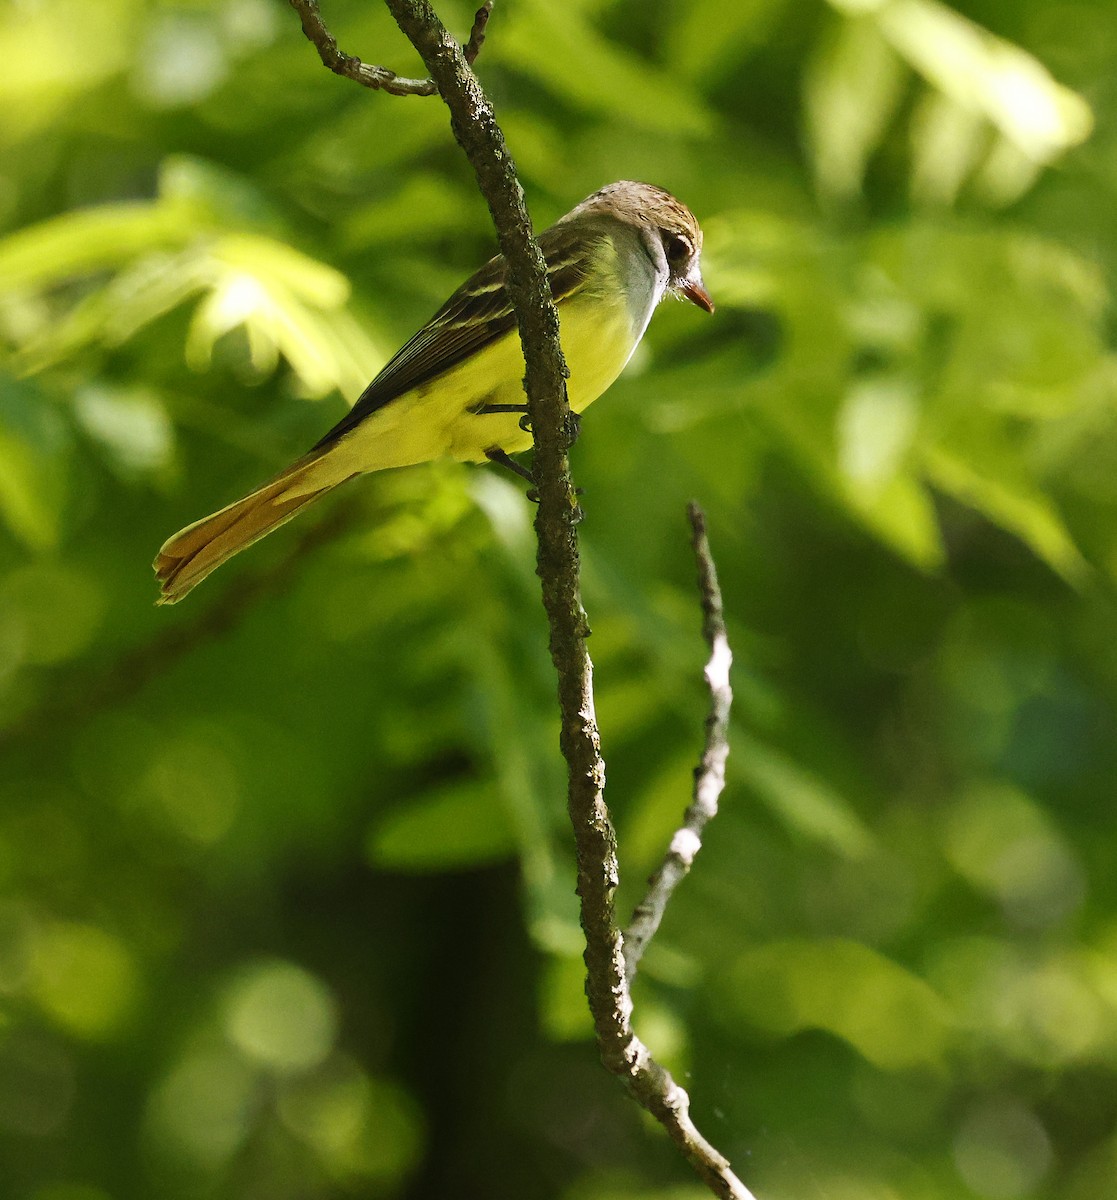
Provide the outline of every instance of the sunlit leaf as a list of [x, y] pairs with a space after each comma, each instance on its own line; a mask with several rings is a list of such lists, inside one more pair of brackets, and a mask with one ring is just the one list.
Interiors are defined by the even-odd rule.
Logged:
[[410, 173], [397, 191], [386, 197], [378, 197], [356, 207], [344, 224], [346, 240], [353, 248], [388, 247], [409, 237], [429, 238], [459, 233], [470, 227], [471, 212], [463, 206], [459, 190], [443, 178], [428, 172]]
[[965, 179], [974, 173], [977, 189], [988, 203], [1006, 205], [1028, 189], [1045, 166], [1089, 137], [1095, 119], [1084, 97], [1057, 82], [1034, 56], [935, 0], [829, 0], [847, 18], [831, 50], [818, 59], [807, 89], [807, 113], [818, 177], [825, 188], [838, 196], [856, 193], [867, 157], [878, 140], [897, 100], [901, 59], [933, 90], [918, 108], [913, 125], [913, 194], [921, 199], [948, 204], [958, 193]]
[[867, 162], [877, 145], [901, 97], [902, 63], [875, 23], [864, 17], [843, 22], [829, 44], [815, 58], [805, 80], [804, 109], [815, 174], [823, 191], [841, 198], [858, 194]]
[[211, 14], [202, 9], [155, 8], [146, 24], [143, 51], [139, 57], [133, 85], [138, 97], [146, 106], [154, 109], [187, 107], [202, 102], [227, 80], [231, 67], [228, 41], [221, 36], [217, 22]]
[[974, 191], [992, 206], [1005, 206], [1019, 199], [1038, 179], [1042, 169], [1042, 163], [1011, 139], [1003, 136], [994, 140], [991, 150], [975, 173]]
[[38, 1002], [49, 1017], [76, 1038], [97, 1040], [113, 1037], [126, 1022], [139, 999], [138, 968], [126, 945], [118, 938], [93, 924], [57, 923], [44, 928], [35, 947], [33, 991]]
[[344, 304], [350, 296], [350, 283], [340, 272], [303, 254], [292, 247], [276, 240], [246, 233], [226, 235], [214, 242], [210, 252], [216, 261], [249, 277], [272, 281], [285, 287], [302, 302], [320, 308], [335, 308]]
[[291, 962], [275, 959], [256, 962], [243, 969], [231, 983], [223, 1000], [222, 1022], [226, 1035], [248, 1061], [258, 1063], [280, 1074], [296, 1074], [320, 1065], [329, 1053], [337, 1036], [336, 1003], [328, 987], [319, 979]]
[[585, 965], [580, 954], [554, 955], [548, 955], [539, 983], [539, 997], [540, 1017], [547, 1036], [556, 1041], [578, 1041], [593, 1037], [593, 1025], [589, 1009], [585, 1001]]
[[110, 0], [91, 6], [79, 0], [50, 0], [30, 8], [10, 4], [0, 11], [0, 60], [6, 64], [0, 82], [0, 127], [11, 141], [31, 136], [73, 105], [81, 105], [83, 96], [121, 72], [129, 60], [129, 47], [135, 45], [136, 7], [125, 0]]
[[941, 1067], [953, 1036], [951, 1016], [945, 1003], [926, 982], [866, 946], [849, 941], [808, 942], [776, 942], [745, 953], [733, 967], [722, 989], [726, 1001], [747, 1020], [775, 1036], [787, 1036], [805, 1029], [823, 1029], [849, 1042], [869, 1061], [883, 1070], [904, 1070], [919, 1066]]
[[414, 1167], [422, 1148], [423, 1135], [421, 1115], [413, 1098], [405, 1089], [390, 1080], [367, 1075], [353, 1061], [336, 1056], [310, 1077], [289, 1081], [279, 1098], [278, 1109], [285, 1128], [311, 1147], [333, 1178], [346, 1181], [373, 1180], [378, 1184], [396, 1180]]
[[155, 394], [142, 389], [114, 390], [94, 384], [80, 390], [75, 399], [75, 415], [86, 432], [105, 448], [114, 467], [125, 476], [157, 473], [168, 466], [173, 452], [174, 434], [167, 412]]
[[48, 559], [25, 564], [6, 573], [0, 580], [0, 602], [10, 628], [13, 623], [22, 628], [22, 656], [27, 662], [38, 665], [55, 665], [76, 658], [88, 649], [100, 630], [105, 613], [105, 600], [103, 588], [96, 576], [65, 563], [53, 562]]
[[1093, 116], [1083, 97], [1056, 82], [1040, 61], [1018, 46], [996, 36], [935, 0], [889, 0], [874, 7], [881, 31], [920, 73], [955, 101], [978, 110], [1032, 159], [1045, 163], [1086, 138], [1092, 129]]
[[990, 137], [979, 114], [944, 93], [928, 90], [920, 101], [913, 117], [911, 142], [913, 159], [911, 189], [914, 200], [926, 204], [952, 204], [977, 165]]
[[20, 371], [27, 374], [36, 374], [100, 342], [112, 346], [120, 345], [136, 335], [143, 328], [180, 305], [205, 288], [210, 278], [206, 263], [188, 250], [175, 257], [158, 253], [143, 256], [122, 270], [103, 287], [94, 290], [53, 323], [45, 325], [22, 346], [15, 361]]
[[196, 229], [181, 211], [159, 205], [136, 202], [111, 205], [65, 214], [12, 234], [0, 241], [0, 287], [15, 289], [47, 287], [85, 273], [123, 266], [139, 254], [182, 247], [194, 234]]
[[839, 465], [851, 484], [869, 492], [889, 482], [896, 475], [909, 451], [916, 432], [919, 414], [917, 398], [910, 380], [869, 377], [856, 382], [845, 399], [838, 420], [838, 451]]

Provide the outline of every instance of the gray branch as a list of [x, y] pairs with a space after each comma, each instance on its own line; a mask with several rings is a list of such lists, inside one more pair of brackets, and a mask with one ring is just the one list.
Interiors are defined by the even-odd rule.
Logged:
[[582, 926], [586, 940], [587, 993], [603, 1063], [626, 1083], [635, 1100], [659, 1120], [712, 1193], [727, 1200], [755, 1200], [720, 1153], [702, 1137], [690, 1119], [688, 1095], [652, 1057], [630, 1026], [632, 1006], [613, 901], [619, 873], [615, 834], [603, 794], [605, 773], [594, 709], [591, 662], [584, 643], [589, 631], [581, 600], [576, 525], [579, 514], [567, 458], [574, 431], [564, 385], [567, 373], [558, 334], [558, 320], [547, 284], [544, 260], [535, 240], [515, 168], [490, 103], [473, 75], [462, 49], [448, 33], [427, 0], [385, 0], [389, 10], [418, 51], [449, 110], [452, 130], [470, 163], [494, 221], [500, 249], [508, 263], [508, 286], [526, 359], [525, 388], [535, 446], [533, 463], [539, 501], [535, 525], [538, 543], [537, 564], [550, 631], [550, 651], [557, 673], [561, 720], [560, 745], [568, 766], [568, 809], [574, 827]]
[[675, 832], [664, 860], [650, 880], [646, 895], [636, 908], [624, 938], [625, 967], [630, 984], [644, 950], [658, 928], [675, 888], [689, 871], [701, 847], [705, 825], [717, 814], [719, 797], [725, 786], [725, 766], [729, 751], [728, 733], [732, 694], [729, 677], [732, 658], [725, 627], [722, 600], [715, 567], [708, 542], [705, 514], [695, 501], [688, 508], [703, 616], [703, 634], [710, 652], [704, 673], [710, 696], [703, 753], [695, 772], [693, 798], [679, 829]]

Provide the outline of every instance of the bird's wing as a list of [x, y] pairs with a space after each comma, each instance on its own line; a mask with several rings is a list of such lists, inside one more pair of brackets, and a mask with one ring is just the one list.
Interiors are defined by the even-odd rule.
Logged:
[[[446, 371], [516, 327], [506, 284], [506, 264], [503, 256], [495, 256], [457, 289], [432, 319], [405, 344], [370, 383], [348, 414], [317, 443], [313, 450], [323, 449], [343, 436], [373, 412]], [[551, 295], [557, 305], [582, 289], [592, 268], [596, 247], [584, 232], [575, 240], [561, 223], [545, 231], [538, 240], [546, 262]]]

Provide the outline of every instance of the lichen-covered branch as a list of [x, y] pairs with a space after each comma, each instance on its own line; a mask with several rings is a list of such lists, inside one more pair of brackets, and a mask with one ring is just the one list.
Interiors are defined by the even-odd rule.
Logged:
[[452, 130], [472, 166], [496, 227], [498, 242], [508, 264], [508, 286], [524, 350], [527, 405], [535, 443], [533, 466], [537, 485], [537, 567], [550, 629], [550, 650], [557, 674], [561, 719], [560, 744], [569, 769], [568, 806], [575, 833], [579, 897], [586, 944], [587, 992], [603, 1063], [626, 1082], [633, 1097], [660, 1121], [713, 1194], [729, 1200], [754, 1200], [725, 1159], [693, 1126], [687, 1095], [653, 1058], [631, 1028], [631, 1002], [613, 902], [618, 875], [615, 835], [603, 794], [605, 774], [594, 710], [591, 662], [584, 642], [589, 631], [581, 601], [576, 526], [579, 513], [567, 458], [573, 431], [565, 384], [566, 370], [558, 334], [558, 319], [548, 289], [544, 261], [535, 239], [513, 163], [490, 103], [474, 77], [462, 49], [445, 29], [427, 0], [384, 0], [403, 31], [417, 49], [449, 111]]
[[726, 633], [721, 594], [708, 540], [704, 511], [695, 501], [688, 508], [703, 617], [703, 632], [710, 654], [704, 673], [710, 696], [703, 753], [694, 774], [693, 800], [684, 815], [683, 822], [672, 838], [665, 859], [649, 881], [648, 892], [636, 908], [624, 938], [625, 965], [630, 984], [646, 946], [658, 928], [676, 886], [689, 871], [701, 846], [705, 825], [717, 814], [719, 797], [725, 786], [725, 766], [729, 751], [728, 733], [732, 696], [729, 674], [733, 658]]

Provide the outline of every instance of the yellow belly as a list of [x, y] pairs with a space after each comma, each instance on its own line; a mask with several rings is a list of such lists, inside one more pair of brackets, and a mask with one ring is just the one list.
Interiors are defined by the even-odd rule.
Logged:
[[[451, 423], [449, 455], [463, 461], [482, 461], [489, 449], [498, 448], [512, 454], [530, 448], [532, 435], [520, 428], [519, 414], [480, 414], [468, 410], [483, 404], [523, 404], [525, 400], [522, 383], [525, 368], [518, 333], [514, 331], [481, 356], [486, 361], [455, 370], [469, 379], [473, 398]], [[571, 408], [580, 414], [614, 382], [628, 361], [636, 344], [629, 314], [622, 296], [617, 304], [596, 298], [575, 296], [560, 307], [560, 336], [569, 371], [568, 397]], [[476, 390], [482, 364], [487, 379], [502, 381], [479, 401]], [[441, 378], [446, 381], [457, 372], [451, 372]]]
[[[487, 414], [475, 411], [486, 405], [522, 405], [524, 365], [518, 332], [514, 329], [467, 360], [369, 415], [329, 451], [330, 467], [338, 477], [448, 457], [464, 461], [484, 461], [489, 450], [497, 449], [514, 454], [531, 447], [532, 435], [520, 428], [520, 413]], [[643, 331], [643, 323], [636, 329], [622, 291], [615, 287], [608, 298], [580, 293], [565, 301], [560, 308], [560, 335], [569, 370], [568, 395], [572, 409], [580, 413], [613, 383], [630, 357]]]

